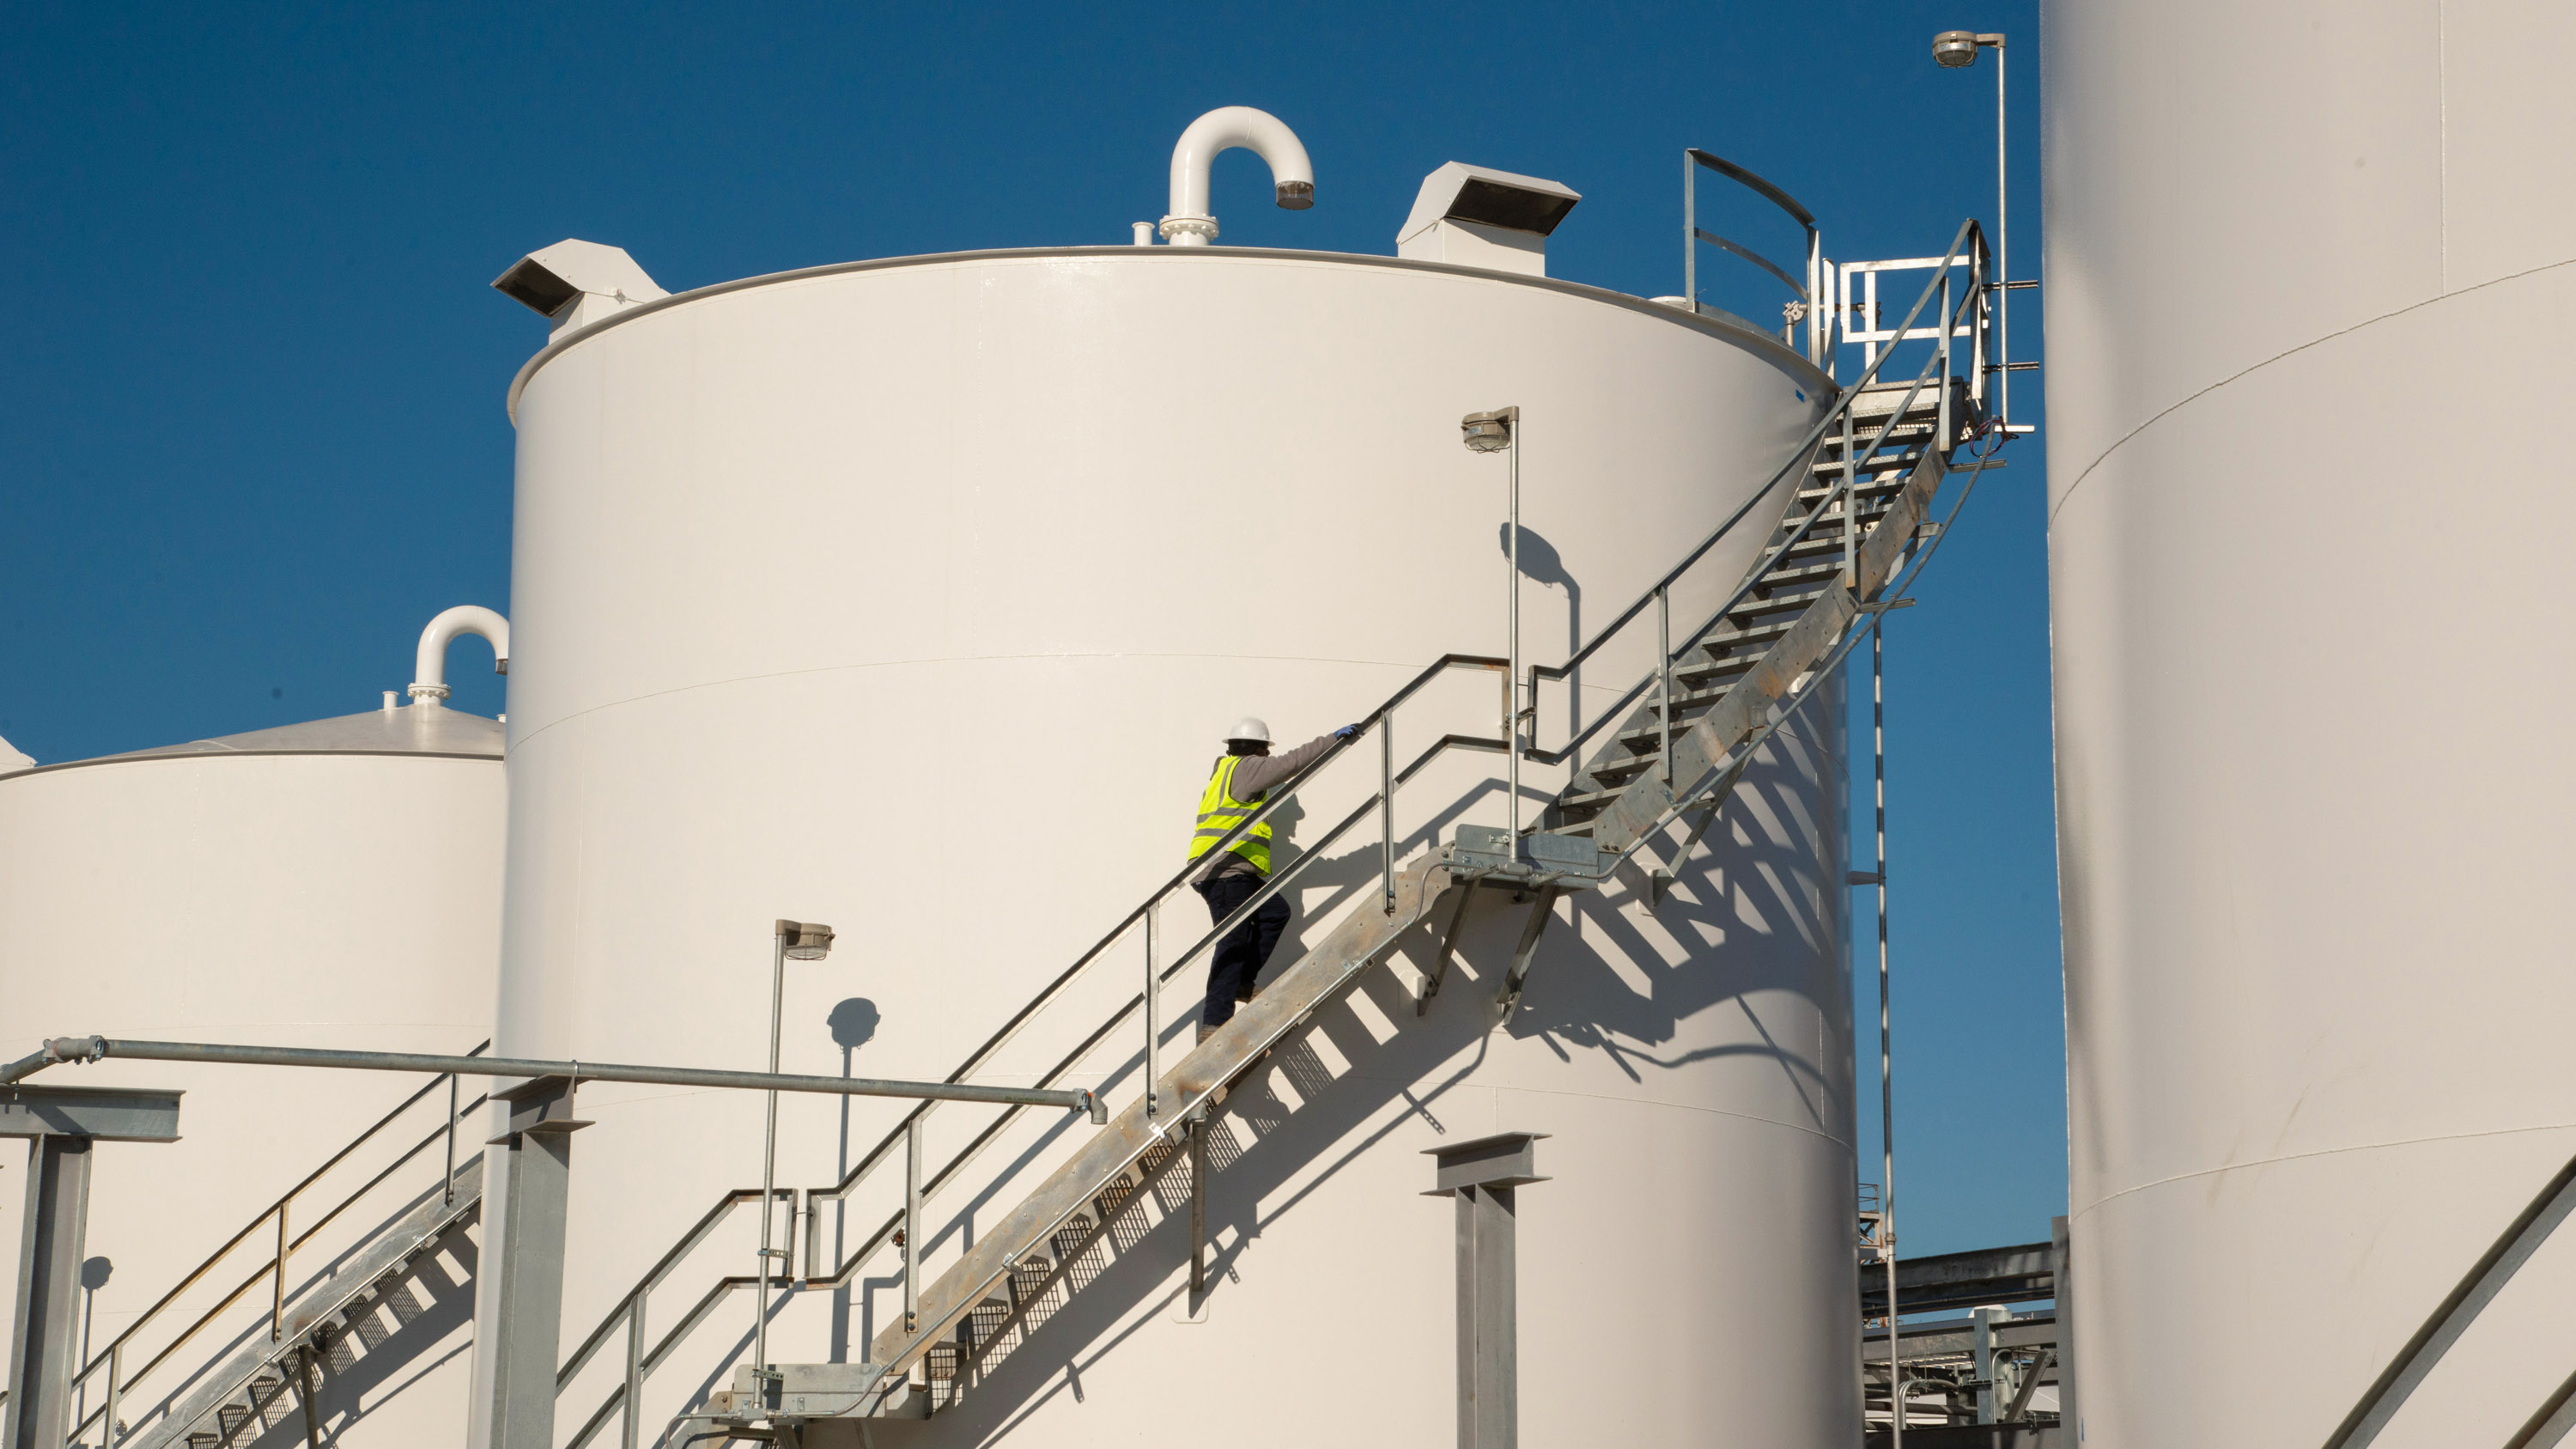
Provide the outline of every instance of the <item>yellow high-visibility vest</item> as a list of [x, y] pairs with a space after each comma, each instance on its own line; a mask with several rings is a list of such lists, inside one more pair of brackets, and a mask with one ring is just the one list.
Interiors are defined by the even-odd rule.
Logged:
[[[1263, 797], [1258, 795], [1250, 802], [1235, 800], [1231, 788], [1236, 767], [1243, 757], [1230, 755], [1219, 760], [1204, 791], [1188, 859], [1194, 862], [1207, 853], [1214, 844], [1260, 807]], [[1265, 818], [1232, 843], [1229, 850], [1254, 866], [1265, 877], [1271, 870], [1271, 825]]]

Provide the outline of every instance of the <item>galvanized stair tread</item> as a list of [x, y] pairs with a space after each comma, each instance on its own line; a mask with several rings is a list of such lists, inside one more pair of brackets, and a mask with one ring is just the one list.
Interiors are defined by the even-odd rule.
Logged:
[[[344, 1315], [371, 1305], [378, 1297], [412, 1278], [414, 1269], [448, 1236], [477, 1217], [482, 1193], [482, 1158], [477, 1154], [456, 1170], [452, 1203], [433, 1196], [414, 1208], [337, 1270], [286, 1305], [277, 1342], [256, 1338], [204, 1379], [200, 1387], [158, 1423], [121, 1442], [118, 1449], [161, 1449], [183, 1442], [191, 1446], [229, 1442], [252, 1413], [284, 1397], [284, 1374], [264, 1375], [322, 1332], [334, 1330]], [[197, 1427], [211, 1415], [222, 1431], [211, 1435]], [[263, 1382], [280, 1386], [274, 1395], [260, 1395]]]
[[1341, 994], [1458, 882], [1448, 861], [1435, 854], [1399, 871], [1393, 912], [1361, 906], [1160, 1078], [1157, 1118], [1148, 1120], [1141, 1095], [990, 1229], [920, 1295], [920, 1330], [908, 1335], [899, 1322], [878, 1335], [869, 1357], [891, 1375], [942, 1352], [942, 1340], [954, 1327], [989, 1300], [990, 1289], [1041, 1246], [1054, 1250], [1059, 1275], [1091, 1244], [1070, 1242], [1073, 1215], [1091, 1221], [1082, 1238], [1095, 1239], [1153, 1178], [1187, 1155], [1175, 1150], [1181, 1112], [1252, 1066], [1288, 1031]]
[[[1734, 751], [1767, 720], [1771, 706], [1788, 695], [1798, 678], [1820, 662], [1892, 573], [1900, 554], [1918, 532], [1947, 465], [1937, 452], [1923, 455], [1866, 535], [1855, 561], [1855, 588], [1838, 581], [1822, 588], [1800, 616], [1722, 638], [1731, 643], [1767, 638], [1767, 651], [1691, 723], [1672, 731], [1671, 769], [1649, 768], [1665, 763], [1662, 751], [1635, 753], [1639, 739], [1661, 746], [1652, 703], [1639, 707], [1551, 805], [1552, 833], [1586, 837], [1604, 851], [1622, 853], [1660, 824], [1678, 796], [1730, 762]], [[1607, 785], [1602, 776], [1628, 775], [1625, 784]], [[1692, 671], [1675, 669], [1676, 679]]]

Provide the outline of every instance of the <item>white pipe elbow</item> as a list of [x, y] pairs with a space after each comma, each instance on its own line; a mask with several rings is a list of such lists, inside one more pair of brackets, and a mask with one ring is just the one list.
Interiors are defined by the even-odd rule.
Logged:
[[432, 620], [422, 634], [416, 655], [415, 680], [407, 689], [415, 703], [438, 708], [451, 692], [444, 679], [444, 659], [447, 648], [460, 634], [471, 633], [487, 639], [495, 653], [495, 673], [507, 674], [509, 653], [509, 624], [504, 616], [486, 607], [466, 605], [445, 609]]
[[1264, 159], [1273, 175], [1278, 207], [1299, 211], [1312, 206], [1314, 184], [1310, 157], [1293, 131], [1280, 119], [1256, 108], [1229, 105], [1204, 114], [1186, 128], [1173, 153], [1170, 174], [1170, 213], [1160, 222], [1159, 233], [1174, 246], [1204, 246], [1217, 236], [1217, 223], [1210, 211], [1210, 169], [1215, 156], [1236, 147], [1252, 150]]

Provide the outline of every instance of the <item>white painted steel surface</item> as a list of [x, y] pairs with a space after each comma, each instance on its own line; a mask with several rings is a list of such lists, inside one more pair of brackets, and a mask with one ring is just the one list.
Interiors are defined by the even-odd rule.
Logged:
[[[2553, 179], [2576, 146], [2576, 104], [2558, 69], [2576, 44], [2576, 9], [2537, 0], [2250, 7], [2050, 3], [2045, 14], [2052, 609], [2067, 968], [2077, 1389], [2088, 1449], [2319, 1445], [2444, 1295], [2576, 1146], [2576, 1078], [2565, 1067], [2576, 953], [2564, 900], [2576, 779], [2565, 742], [2575, 698], [2559, 601], [2569, 498], [2559, 446], [2576, 324], [2576, 193]], [[2570, 1369], [2576, 1243], [2563, 1231], [2462, 1341], [2380, 1439], [2381, 1445], [2502, 1444]]]
[[[522, 374], [511, 689], [512, 816], [500, 1051], [751, 1068], [764, 1058], [771, 919], [825, 920], [842, 932], [829, 960], [788, 966], [784, 1070], [939, 1077], [1180, 864], [1199, 791], [1229, 721], [1259, 712], [1291, 743], [1358, 717], [1443, 651], [1501, 652], [1503, 462], [1460, 447], [1458, 418], [1506, 403], [1523, 408], [1524, 625], [1542, 662], [1624, 605], [1777, 467], [1823, 403], [1813, 371], [1776, 344], [1590, 288], [1383, 259], [1296, 253], [1124, 248], [923, 258], [768, 278], [647, 305], [543, 354]], [[1545, 1183], [1521, 1192], [1521, 1393], [1527, 1442], [1688, 1442], [1725, 1429], [1766, 1445], [1848, 1445], [1858, 1432], [1839, 711], [1829, 699], [1728, 814], [1676, 901], [1650, 916], [1631, 877], [1559, 911], [1517, 1021], [1488, 1037], [1482, 1017], [1526, 909], [1486, 899], [1427, 1023], [1403, 993], [1429, 943], [1414, 943], [1229, 1101], [1211, 1207], [1218, 1284], [1203, 1324], [1170, 1321], [1186, 1280], [1185, 1203], [949, 1416], [876, 1428], [875, 1443], [1198, 1441], [1303, 1445], [1325, 1426], [1366, 1423], [1381, 1442], [1440, 1443], [1451, 1433], [1452, 1220], [1420, 1148], [1501, 1130], [1542, 1131]], [[722, 1191], [759, 1180], [758, 1096], [586, 1086], [573, 1169], [565, 1354]], [[972, 1171], [1008, 1184], [935, 1197], [934, 1273], [1090, 1129], [1044, 1115]], [[780, 1182], [824, 1186], [894, 1120], [890, 1103], [783, 1100]], [[836, 1317], [832, 1294], [800, 1295], [770, 1336], [782, 1362], [863, 1348], [901, 1296], [886, 1254]], [[1131, 940], [989, 1075], [1024, 1083], [1134, 990], [1143, 942]], [[751, 1305], [738, 1294], [651, 1383], [647, 1441], [748, 1353]], [[1399, 848], [1502, 814], [1491, 755], [1453, 758], [1406, 791]], [[1375, 907], [1375, 823], [1316, 867], [1278, 966], [1340, 909]], [[1400, 718], [1399, 759], [1446, 731], [1494, 733], [1496, 677], [1462, 674]], [[651, 1301], [657, 1340], [719, 1273], [749, 1274], [756, 1225], [740, 1214]], [[1367, 740], [1281, 831], [1307, 841], [1375, 786], [1376, 748]], [[1757, 517], [1672, 610], [1694, 622], [1734, 583], [1768, 529]], [[900, 1154], [822, 1234], [853, 1249], [900, 1198]], [[617, 1383], [616, 1338], [560, 1403], [567, 1437]], [[1133, 1031], [1073, 1079], [1133, 1097]], [[1167, 1054], [1186, 1051], [1203, 965], [1166, 996]], [[1591, 707], [1646, 672], [1643, 646], [1585, 673]], [[985, 1117], [943, 1109], [929, 1132], [935, 1166]], [[1167, 952], [1198, 938], [1206, 915], [1186, 897], [1165, 916]], [[1546, 737], [1564, 738], [1563, 694], [1549, 689]]]
[[[461, 1053], [488, 1037], [500, 912], [504, 795], [500, 725], [455, 710], [365, 714], [0, 777], [0, 1055], [15, 1059], [54, 1034]], [[182, 1088], [181, 1142], [100, 1147], [92, 1186], [87, 1251], [114, 1264], [89, 1329], [96, 1351], [276, 1198], [421, 1085], [371, 1072], [340, 1073], [112, 1060], [50, 1069], [36, 1083]], [[421, 1293], [422, 1314], [382, 1351], [325, 1373], [325, 1422], [397, 1446], [449, 1446], [462, 1440], [470, 1333], [467, 1292]], [[220, 1361], [243, 1334], [264, 1337], [272, 1288], [262, 1276], [234, 1309], [124, 1399], [120, 1416], [140, 1431], [197, 1367]], [[290, 1291], [319, 1279], [360, 1235], [399, 1214], [415, 1189], [435, 1182], [444, 1151], [434, 1148], [291, 1258]], [[253, 1274], [274, 1248], [274, 1228], [253, 1237], [140, 1341], [150, 1351]], [[298, 1236], [396, 1152], [367, 1152], [322, 1184], [291, 1223]], [[0, 1198], [0, 1261], [14, 1280], [22, 1201], [12, 1143]], [[437, 1126], [444, 1092], [405, 1123], [404, 1148]], [[461, 1133], [460, 1161], [479, 1151], [480, 1135]], [[103, 1370], [86, 1400], [94, 1411], [105, 1397]], [[446, 1270], [470, 1271], [470, 1249]]]

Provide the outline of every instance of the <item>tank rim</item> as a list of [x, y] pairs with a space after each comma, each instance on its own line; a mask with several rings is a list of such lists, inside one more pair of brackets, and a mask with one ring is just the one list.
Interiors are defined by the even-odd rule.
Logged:
[[1246, 247], [1141, 248], [1128, 244], [974, 250], [839, 262], [724, 281], [640, 303], [550, 342], [529, 357], [514, 376], [506, 393], [506, 412], [515, 429], [521, 395], [536, 373], [558, 356], [614, 328], [681, 305], [754, 288], [839, 275], [909, 267], [1058, 258], [1116, 259], [1158, 263], [1232, 259], [1275, 260], [1419, 271], [1547, 291], [1622, 308], [1768, 354], [1768, 359], [1793, 371], [1801, 385], [1830, 397], [1837, 385], [1804, 356], [1768, 333], [1728, 317], [1695, 316], [1654, 300], [1583, 283], [1438, 262], [1370, 254]]

